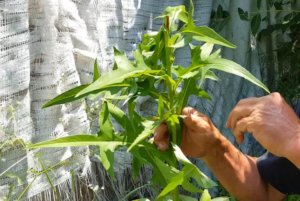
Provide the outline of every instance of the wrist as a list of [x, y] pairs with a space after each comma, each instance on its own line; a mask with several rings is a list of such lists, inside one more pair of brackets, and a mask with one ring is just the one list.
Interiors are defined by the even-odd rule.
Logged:
[[300, 122], [299, 120], [298, 126], [296, 130], [296, 133], [292, 136], [294, 136], [290, 141], [289, 147], [288, 145], [287, 147], [287, 151], [286, 158], [290, 160], [294, 165], [298, 167], [299, 170], [300, 168]]
[[218, 158], [223, 157], [226, 152], [228, 152], [228, 148], [229, 149], [231, 144], [229, 142], [223, 135], [219, 134], [217, 135], [216, 135], [210, 147], [208, 152], [202, 157], [201, 158], [206, 164], [215, 163], [213, 162], [218, 161]]

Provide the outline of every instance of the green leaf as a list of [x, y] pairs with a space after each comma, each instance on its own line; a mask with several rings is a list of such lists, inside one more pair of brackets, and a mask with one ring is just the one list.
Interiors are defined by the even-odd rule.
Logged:
[[80, 99], [85, 97], [90, 94], [90, 98], [93, 99], [96, 97], [97, 97], [102, 94], [103, 91], [109, 92], [110, 94], [114, 94], [116, 93], [122, 88], [130, 86], [129, 84], [125, 83], [117, 83], [119, 84], [114, 84], [105, 86], [98, 90], [95, 90], [88, 94], [78, 95], [81, 91], [87, 88], [90, 84], [81, 85], [72, 89], [69, 90], [57, 96], [49, 101], [45, 104], [44, 104], [42, 108], [46, 108], [51, 106], [73, 102]]
[[106, 139], [100, 136], [101, 137], [96, 136], [83, 134], [84, 135], [78, 135], [63, 137], [57, 139], [49, 140], [41, 142], [34, 144], [28, 145], [28, 148], [34, 149], [39, 148], [43, 148], [60, 147], [79, 146], [85, 146], [96, 145], [101, 147], [112, 146], [120, 146], [125, 145], [127, 144], [120, 139], [119, 140], [118, 142], [116, 138], [114, 141], [105, 141]]
[[139, 151], [133, 151], [131, 152], [132, 154], [132, 168], [133, 178], [134, 180], [138, 178], [140, 170], [141, 167], [146, 164], [143, 160], [146, 158], [144, 157], [143, 159], [140, 155]]
[[85, 96], [76, 96], [77, 94], [78, 93], [83, 90], [89, 86], [89, 84], [85, 84], [71, 89], [59, 95], [52, 99], [42, 106], [42, 108], [46, 108], [54, 105], [63, 104], [71, 102], [75, 102], [74, 101], [82, 98]]
[[180, 199], [183, 201], [198, 201], [196, 198], [184, 195], [179, 195]]
[[211, 201], [230, 201], [232, 200], [228, 197], [218, 197], [211, 199]]
[[17, 184], [20, 185], [22, 185], [24, 183], [21, 178], [17, 175], [13, 173], [5, 173], [5, 176], [9, 178], [17, 180]]
[[159, 94], [158, 106], [157, 110], [158, 108], [158, 115], [162, 121], [164, 115], [164, 111], [165, 109], [163, 97], [160, 95]]
[[207, 189], [205, 189], [202, 194], [200, 200], [201, 201], [211, 201], [211, 197]]
[[180, 185], [183, 183], [184, 179], [184, 173], [182, 172], [180, 172], [170, 180], [166, 186], [160, 193], [158, 196], [158, 199], [162, 197], [167, 195], [169, 193], [174, 190]]
[[97, 80], [79, 92], [75, 97], [80, 97], [85, 96], [96, 91], [102, 90], [110, 86], [111, 85], [118, 84], [122, 82], [126, 79], [131, 78], [138, 77], [142, 75], [147, 75], [147, 76], [151, 75], [155, 75], [161, 72], [157, 70], [152, 70], [146, 69], [143, 67], [139, 67], [137, 68], [129, 69], [123, 70], [125, 69], [120, 69], [114, 70], [108, 73], [104, 74]]
[[208, 59], [213, 49], [214, 44], [210, 43], [206, 43], [201, 46], [201, 51], [200, 56], [202, 61], [204, 61]]
[[274, 3], [275, 0], [267, 0], [267, 5], [268, 3], [269, 7], [272, 7]]
[[274, 2], [274, 6], [276, 10], [283, 10], [283, 6], [284, 4], [280, 2]]
[[181, 92], [178, 94], [177, 99], [177, 113], [179, 113], [180, 114], [184, 106], [185, 107], [187, 105], [188, 99], [192, 94], [197, 94], [198, 90], [196, 83], [196, 80], [194, 78], [190, 77], [189, 79], [184, 80], [184, 83]]
[[136, 132], [138, 125], [139, 124], [135, 122], [131, 122], [131, 121], [127, 116], [125, 112], [115, 105], [109, 102], [107, 102], [109, 112], [116, 121], [121, 125], [124, 130], [126, 134], [126, 141], [129, 142], [133, 142], [136, 138], [137, 133]]
[[198, 93], [196, 94], [197, 96], [205, 99], [212, 100], [211, 96], [204, 90], [200, 89]]
[[160, 156], [160, 155], [155, 153], [152, 157], [153, 157], [153, 161], [152, 165], [154, 169], [154, 174], [156, 174], [156, 178], [158, 179], [160, 185], [167, 185], [174, 176], [180, 172], [176, 169], [176, 168], [169, 165], [164, 162], [159, 158]]
[[205, 76], [206, 71], [211, 69], [215, 69], [229, 73], [234, 74], [238, 76], [242, 77], [247, 80], [263, 89], [268, 93], [270, 93], [267, 87], [260, 81], [247, 70], [238, 64], [232, 61], [226, 59], [220, 58], [219, 59], [209, 60], [209, 64], [204, 67], [201, 68], [202, 72], [202, 76]]
[[220, 80], [219, 79], [215, 74], [213, 71], [210, 71], [208, 70], [205, 75], [205, 79], [210, 79], [216, 81]]
[[190, 45], [191, 59], [191, 67], [190, 67], [186, 69], [190, 70], [188, 69], [192, 69], [194, 68], [190, 68], [196, 66], [202, 63], [202, 61], [200, 55], [201, 51], [201, 47], [199, 46], [195, 46], [191, 44]]
[[99, 116], [99, 128], [100, 126], [99, 136], [102, 136], [108, 139], [109, 140], [113, 140], [114, 136], [114, 132], [112, 123], [111, 122], [109, 117], [109, 113], [108, 106], [106, 101], [105, 100], [102, 104]]
[[[176, 96], [176, 109], [177, 113], [180, 114], [183, 108], [187, 105], [189, 97], [192, 95], [207, 99], [211, 99], [211, 97], [203, 90], [199, 88], [197, 83], [196, 81], [196, 77], [198, 76], [194, 76], [184, 80], [183, 82], [183, 86], [180, 93], [177, 95]], [[196, 71], [198, 75], [198, 73], [196, 70], [195, 73]]]
[[147, 120], [143, 122], [142, 123], [143, 127], [144, 127], [141, 133], [139, 134], [138, 135], [131, 145], [128, 147], [128, 151], [129, 151], [135, 146], [143, 141], [151, 135], [153, 135], [155, 129], [158, 125], [156, 122], [156, 125], [153, 121], [149, 121]]
[[188, 19], [188, 26], [194, 26], [194, 18], [193, 20], [194, 16], [194, 7], [193, 0], [189, 0], [189, 10], [188, 14], [189, 12]]
[[171, 142], [175, 143], [180, 145], [181, 143], [181, 133], [182, 133], [180, 121], [179, 116], [177, 115], [171, 114], [166, 120], [166, 122], [168, 126], [168, 130], [170, 131], [171, 135]]
[[177, 49], [180, 48], [184, 47], [189, 44], [192, 40], [192, 37], [189, 35], [178, 33], [173, 36], [172, 37], [169, 42], [169, 47]]
[[100, 146], [99, 145], [100, 153], [100, 161], [102, 162], [103, 166], [107, 171], [112, 178], [114, 178], [114, 153], [117, 148], [122, 145], [115, 143], [110, 143], [112, 144], [108, 144]]
[[100, 76], [100, 73], [98, 67], [97, 58], [94, 63], [93, 79], [93, 82], [97, 80]]
[[261, 3], [262, 1], [261, 0], [257, 0], [257, 8], [260, 9], [261, 7]]
[[165, 18], [163, 17], [168, 16], [169, 18], [171, 31], [176, 31], [177, 29], [177, 20], [179, 20], [185, 23], [189, 22], [188, 21], [188, 18], [186, 12], [185, 7], [184, 5], [181, 5], [177, 6], [167, 7], [164, 12], [162, 16], [159, 16], [159, 18]]
[[184, 165], [184, 167], [182, 171], [184, 171], [185, 182], [186, 181], [190, 181], [191, 178], [193, 178], [201, 187], [206, 188], [210, 188], [216, 186], [216, 183], [209, 178], [203, 173], [199, 170], [199, 168], [190, 162], [187, 158], [182, 152], [180, 148], [176, 145], [172, 143], [172, 146], [174, 150], [174, 153], [178, 161]]
[[143, 56], [138, 48], [134, 53], [134, 56], [136, 61], [136, 65], [139, 67], [146, 68], [144, 69], [148, 68], [148, 67], [145, 62]]
[[136, 68], [133, 65], [126, 56], [117, 49], [114, 46], [114, 57], [116, 64], [118, 68], [118, 69], [122, 69], [126, 71], [127, 70]]
[[259, 14], [257, 14], [252, 18], [251, 23], [251, 32], [253, 36], [254, 34], [254, 37], [257, 33], [261, 23], [261, 15]]
[[215, 59], [220, 58], [220, 55], [221, 49], [219, 49], [215, 51], [209, 56], [210, 61], [211, 60]]
[[225, 46], [231, 48], [236, 48], [236, 46], [228, 41], [218, 34], [212, 29], [206, 26], [201, 26], [197, 27], [193, 26], [188, 26], [182, 30], [182, 33], [185, 33], [192, 34], [194, 39], [198, 41], [202, 41], [206, 42], [220, 45]]
[[247, 10], [246, 13], [242, 8], [238, 8], [238, 13], [241, 20], [249, 21], [248, 14]]

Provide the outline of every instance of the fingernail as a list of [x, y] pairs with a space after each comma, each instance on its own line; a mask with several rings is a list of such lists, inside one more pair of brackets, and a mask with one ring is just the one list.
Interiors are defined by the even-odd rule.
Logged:
[[168, 148], [168, 144], [164, 143], [160, 143], [156, 146], [158, 146], [158, 150], [162, 151], [166, 151]]

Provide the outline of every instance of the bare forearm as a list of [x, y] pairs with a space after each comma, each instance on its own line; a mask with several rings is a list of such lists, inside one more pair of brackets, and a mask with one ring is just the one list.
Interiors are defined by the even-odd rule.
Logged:
[[298, 122], [298, 128], [299, 129], [295, 130], [294, 138], [292, 139], [290, 139], [290, 144], [286, 147], [287, 149], [286, 154], [284, 156], [289, 159], [292, 163], [300, 169], [300, 135], [300, 119]]
[[264, 201], [268, 200], [267, 195], [267, 186], [261, 179], [258, 171], [256, 165], [255, 159], [245, 155], [235, 148], [227, 139], [220, 135], [212, 151], [206, 156], [202, 158], [210, 169], [218, 179], [221, 183], [229, 192], [231, 194], [239, 200], [242, 201], [253, 201], [254, 199], [257, 201]]

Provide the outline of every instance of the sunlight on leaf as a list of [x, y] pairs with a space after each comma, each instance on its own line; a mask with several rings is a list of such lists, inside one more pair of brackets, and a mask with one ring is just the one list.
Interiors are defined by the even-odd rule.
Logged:
[[236, 46], [231, 43], [218, 34], [212, 29], [208, 27], [204, 26], [194, 27], [196, 26], [188, 26], [181, 31], [184, 33], [188, 33], [193, 35], [193, 38], [194, 40], [206, 42], [220, 45], [225, 46], [231, 48], [236, 48]]
[[266, 86], [254, 76], [247, 70], [238, 64], [232, 61], [226, 59], [220, 58], [218, 59], [211, 60], [207, 61], [211, 64], [206, 65], [205, 67], [201, 68], [202, 72], [204, 72], [203, 75], [204, 76], [206, 71], [212, 69], [214, 69], [237, 75], [249, 81], [263, 89], [268, 93], [270, 93], [270, 92]]

